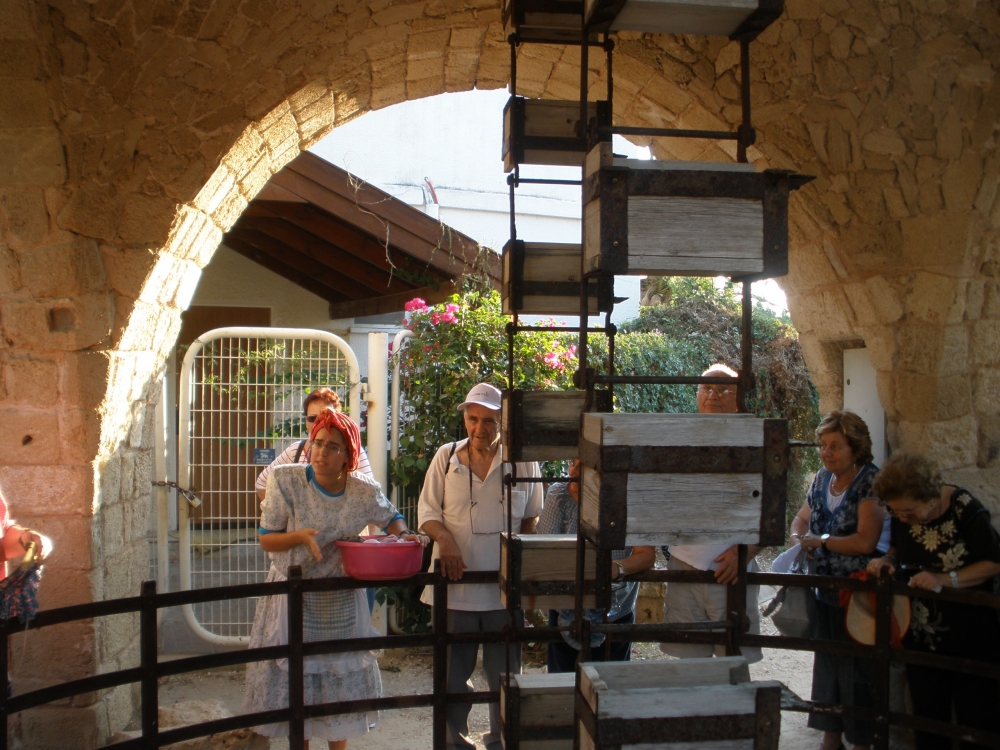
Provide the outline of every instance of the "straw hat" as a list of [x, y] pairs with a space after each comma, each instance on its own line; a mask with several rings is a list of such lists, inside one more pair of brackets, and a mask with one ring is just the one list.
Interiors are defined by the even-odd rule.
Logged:
[[[845, 619], [846, 630], [853, 640], [864, 645], [874, 645], [876, 621], [875, 614], [875, 593], [854, 591], [848, 604]], [[901, 645], [902, 638], [909, 628], [911, 620], [911, 609], [909, 597], [894, 594], [892, 606], [890, 643], [895, 646]]]

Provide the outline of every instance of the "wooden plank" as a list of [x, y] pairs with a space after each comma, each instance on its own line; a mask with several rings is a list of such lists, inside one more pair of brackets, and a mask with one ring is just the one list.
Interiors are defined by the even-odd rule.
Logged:
[[581, 664], [581, 692], [593, 711], [597, 711], [598, 695], [610, 691], [623, 691], [648, 689], [684, 688], [698, 686], [740, 685], [750, 681], [749, 667], [744, 656], [717, 658], [704, 658], [647, 662], [588, 662]]
[[646, 160], [621, 157], [614, 157], [604, 166], [624, 167], [636, 170], [674, 171], [699, 171], [756, 173], [757, 169], [753, 164], [733, 162], [700, 161], [682, 160], [658, 160], [652, 159]]
[[681, 688], [664, 689], [663, 687], [601, 692], [598, 696], [598, 708], [595, 712], [598, 719], [611, 718], [631, 719], [731, 715], [753, 715], [757, 712], [755, 703], [757, 688], [756, 684], [749, 683], [741, 685], [688, 686]]
[[443, 283], [437, 287], [424, 287], [390, 295], [385, 295], [369, 299], [349, 302], [330, 302], [329, 314], [331, 319], [360, 317], [387, 314], [402, 311], [406, 303], [416, 297], [424, 299], [427, 304], [431, 305], [443, 302], [458, 291], [457, 283], [448, 281]]
[[658, 544], [755, 543], [759, 538], [762, 476], [752, 474], [630, 474], [628, 484], [626, 542], [630, 544], [647, 544], [651, 542], [633, 542], [632, 539], [655, 539]]
[[559, 281], [580, 283], [580, 264], [582, 248], [580, 244], [566, 243], [545, 243], [527, 242], [525, 246], [524, 279], [528, 281]]
[[239, 223], [264, 233], [280, 241], [289, 247], [315, 260], [346, 279], [370, 290], [374, 295], [391, 294], [412, 291], [414, 286], [403, 281], [397, 276], [377, 265], [369, 263], [349, 249], [331, 243], [313, 234], [294, 223], [282, 218], [258, 214], [241, 217]]
[[729, 37], [757, 8], [759, 0], [628, 0], [611, 25], [611, 30], [623, 30], [652, 33], [687, 34]]
[[[520, 535], [522, 553], [521, 568], [521, 581], [576, 581], [576, 560], [577, 538], [575, 534], [543, 535]], [[587, 580], [596, 580], [596, 557], [594, 548], [588, 548], [585, 555], [585, 567]]]
[[601, 270], [601, 202], [599, 198], [586, 202], [583, 211], [583, 250], [586, 261], [586, 269], [591, 272]]
[[664, 414], [588, 413], [583, 415], [583, 437], [591, 442], [602, 445], [691, 446], [763, 446], [764, 420], [748, 414], [705, 415], [701, 414]]
[[629, 271], [642, 272], [652, 265], [658, 269], [681, 271], [703, 275], [733, 275], [734, 260], [751, 261], [736, 264], [740, 269], [763, 270], [763, 204], [759, 201], [729, 198], [695, 198], [675, 196], [631, 196], [628, 202], [628, 237]]

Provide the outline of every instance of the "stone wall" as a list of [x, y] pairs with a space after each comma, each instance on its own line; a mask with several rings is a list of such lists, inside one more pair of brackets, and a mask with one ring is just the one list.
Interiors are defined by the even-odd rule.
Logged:
[[[505, 86], [509, 61], [497, 0], [198, 0], [154, 3], [143, 0], [0, 0], [0, 409], [5, 425], [0, 481], [16, 515], [56, 540], [42, 596], [47, 607], [136, 593], [146, 570], [145, 517], [150, 505], [151, 417], [164, 360], [201, 272], [225, 231], [274, 172], [335, 126], [371, 109], [442, 92]], [[750, 156], [762, 166], [789, 168], [819, 176], [792, 200], [792, 273], [783, 281], [825, 409], [839, 404], [842, 348], [865, 343], [872, 353], [893, 444], [929, 451], [996, 508], [1000, 449], [1000, 207], [996, 196], [1000, 165], [995, 136], [1000, 106], [1000, 19], [995, 3], [967, 0], [787, 0], [787, 13], [752, 49], [753, 98], [759, 139]], [[722, 39], [621, 34], [615, 58], [615, 110], [619, 123], [728, 128], [739, 119], [736, 47]], [[31, 633], [13, 668], [18, 690], [136, 663], [135, 621], [124, 617], [51, 634]], [[90, 747], [121, 727], [130, 711], [130, 688], [27, 713], [23, 731], [30, 747]], [[519, 93], [576, 99], [579, 50], [527, 45], [519, 53]], [[658, 157], [732, 159], [729, 145], [677, 141], [652, 144]], [[605, 88], [603, 58], [595, 57], [589, 74], [595, 96]]]

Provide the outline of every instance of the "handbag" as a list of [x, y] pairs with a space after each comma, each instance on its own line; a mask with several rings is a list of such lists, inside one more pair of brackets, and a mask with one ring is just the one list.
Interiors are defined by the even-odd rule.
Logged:
[[[776, 595], [762, 608], [762, 615], [771, 617], [773, 623], [781, 634], [788, 637], [805, 638], [812, 637], [818, 614], [815, 594], [812, 588], [799, 586], [786, 586], [779, 589]], [[792, 564], [788, 572], [792, 574], [811, 574], [812, 561], [808, 557], [806, 549], [802, 548]]]

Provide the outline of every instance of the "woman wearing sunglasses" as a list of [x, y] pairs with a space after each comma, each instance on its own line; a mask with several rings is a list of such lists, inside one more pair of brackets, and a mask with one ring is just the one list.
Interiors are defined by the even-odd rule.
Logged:
[[[309, 463], [308, 438], [292, 443], [269, 465], [257, 477], [255, 487], [259, 500], [264, 501], [268, 478], [273, 469], [279, 466], [296, 463]], [[306, 434], [311, 430], [318, 415], [328, 407], [340, 412], [341, 403], [339, 395], [330, 388], [320, 387], [309, 393], [303, 401], [303, 410]], [[366, 452], [361, 448], [359, 457], [358, 470], [362, 473], [372, 477], [371, 469]]]
[[[272, 562], [267, 582], [286, 580], [289, 566], [300, 565], [305, 578], [345, 577], [345, 573], [337, 541], [372, 523], [403, 539], [417, 541], [426, 546], [430, 539], [407, 529], [405, 521], [372, 478], [356, 472], [361, 440], [358, 428], [347, 416], [328, 408], [319, 414], [310, 433], [309, 465], [293, 464], [277, 468], [268, 479], [266, 499], [262, 504], [258, 541]], [[304, 696], [306, 705], [381, 697], [381, 682], [375, 654], [367, 651], [306, 657], [304, 667]], [[362, 589], [305, 593], [303, 605], [303, 638], [305, 642], [376, 637]], [[287, 659], [252, 662], [247, 667], [244, 709], [255, 714], [288, 706], [288, 670]], [[331, 750], [343, 750], [348, 739], [365, 735], [377, 719], [377, 712], [360, 712], [306, 720], [305, 737], [327, 741]], [[286, 596], [260, 597], [251, 634], [250, 649], [288, 643]], [[256, 728], [259, 733], [272, 737], [288, 736], [288, 724], [272, 724]]]
[[[870, 561], [868, 571], [877, 575], [883, 568], [909, 576], [910, 586], [916, 590], [940, 590], [946, 588], [966, 588], [992, 593], [994, 577], [1000, 574], [1000, 538], [990, 522], [990, 514], [966, 489], [943, 483], [937, 470], [927, 458], [899, 451], [886, 462], [872, 489], [891, 517], [891, 547], [885, 556]], [[1000, 665], [1000, 627], [997, 610], [939, 599], [912, 598], [913, 617], [903, 647]], [[958, 724], [1000, 733], [1000, 683], [995, 679], [907, 663], [906, 670], [915, 716], [951, 723], [953, 710]], [[916, 750], [951, 749], [951, 738], [917, 731]], [[961, 742], [961, 748], [982, 747], [973, 743]]]

